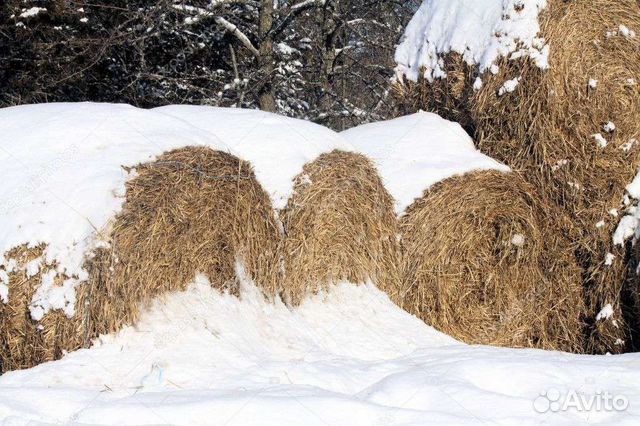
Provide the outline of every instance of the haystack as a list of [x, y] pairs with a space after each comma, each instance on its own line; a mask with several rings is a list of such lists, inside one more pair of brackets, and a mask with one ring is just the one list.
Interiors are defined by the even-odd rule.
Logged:
[[[498, 62], [495, 75], [490, 72], [479, 74], [477, 67], [466, 64], [457, 53], [441, 58], [446, 77], [397, 87], [407, 109], [424, 108], [460, 122], [476, 139], [482, 151], [516, 169], [526, 171], [525, 178], [548, 193], [554, 202], [565, 210], [575, 224], [570, 233], [582, 268], [590, 314], [590, 349], [594, 352], [621, 352], [629, 341], [623, 313], [624, 283], [627, 270], [623, 261], [627, 255], [624, 248], [613, 246], [611, 238], [623, 207], [624, 188], [632, 179], [640, 162], [640, 95], [640, 36], [633, 31], [640, 31], [640, 7], [637, 0], [606, 0], [574, 1], [550, 0], [540, 16], [540, 35], [550, 47], [549, 70], [540, 69], [531, 58], [522, 59], [504, 58]], [[596, 317], [609, 304], [615, 313], [605, 321]], [[505, 90], [507, 80], [518, 84]], [[605, 264], [610, 255], [614, 256], [612, 265]]]
[[184, 289], [197, 273], [206, 274], [214, 287], [236, 293], [238, 289], [237, 265], [269, 295], [276, 294], [278, 267], [277, 249], [281, 235], [269, 198], [256, 179], [250, 165], [229, 154], [202, 147], [189, 147], [166, 153], [153, 162], [135, 167], [137, 176], [127, 184], [126, 201], [120, 214], [115, 218], [112, 228], [102, 233], [110, 235], [109, 248], [98, 249], [87, 261], [85, 267], [90, 272], [88, 281], [79, 285], [76, 292], [75, 315], [69, 319], [59, 310], [53, 310], [37, 322], [31, 318], [29, 307], [36, 288], [50, 270], [58, 286], [66, 277], [55, 272], [55, 265], [43, 266], [39, 271], [26, 267], [30, 261], [42, 255], [43, 247], [17, 249], [6, 256], [17, 261], [17, 267], [10, 274], [8, 304], [0, 304], [0, 316], [3, 326], [0, 335], [0, 353], [3, 371], [28, 367], [60, 357], [64, 351], [86, 346], [99, 334], [117, 331], [123, 326], [134, 322], [147, 303], [166, 292]]
[[401, 301], [405, 308], [436, 328], [468, 343], [520, 347], [531, 347], [579, 352], [584, 348], [582, 315], [584, 310], [580, 271], [569, 245], [557, 230], [560, 225], [552, 214], [553, 207], [544, 203], [533, 187], [516, 174], [496, 171], [479, 171], [452, 177], [434, 185], [409, 207], [400, 222], [403, 250], [403, 270], [404, 276]]
[[307, 295], [342, 280], [354, 283], [372, 282], [382, 289], [397, 289], [399, 284], [397, 226], [392, 199], [384, 187], [373, 164], [363, 155], [336, 150], [322, 155], [314, 161], [305, 165], [301, 174], [296, 177], [293, 195], [281, 215], [286, 233], [283, 249], [285, 271], [284, 286], [286, 300], [295, 305]]

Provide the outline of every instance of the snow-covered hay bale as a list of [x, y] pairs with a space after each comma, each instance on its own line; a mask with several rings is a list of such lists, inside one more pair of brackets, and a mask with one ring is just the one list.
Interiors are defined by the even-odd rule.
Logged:
[[281, 215], [285, 231], [283, 254], [285, 269], [283, 291], [286, 299], [295, 305], [306, 296], [341, 281], [356, 283], [372, 282], [384, 290], [397, 288], [399, 282], [398, 265], [399, 256], [397, 236], [397, 223], [393, 208], [393, 202], [371, 161], [359, 154], [336, 150], [330, 153], [320, 155], [317, 159], [305, 165], [301, 174], [296, 177], [293, 194]]
[[65, 276], [39, 260], [29, 266], [30, 261], [42, 258], [44, 247], [18, 248], [5, 256], [15, 263], [9, 278], [8, 303], [0, 303], [0, 319], [2, 323], [0, 355], [5, 370], [27, 367], [60, 357], [65, 350], [73, 350], [86, 345], [99, 334], [113, 332], [136, 321], [141, 310], [155, 297], [170, 291], [182, 290], [198, 273], [206, 275], [215, 288], [237, 293], [239, 280], [245, 277], [252, 279], [269, 295], [276, 295], [278, 280], [278, 260], [277, 249], [281, 234], [268, 196], [256, 179], [251, 165], [229, 154], [204, 147], [189, 147], [172, 151], [161, 156], [155, 161], [135, 166], [136, 177], [127, 183], [126, 200], [121, 213], [116, 216], [110, 228], [102, 231], [108, 235], [108, 247], [95, 249], [85, 266], [89, 273], [89, 280], [76, 288], [75, 312], [71, 319], [62, 311], [64, 300], [40, 318], [32, 306], [42, 282], [49, 276], [54, 285], [64, 286]]
[[[253, 111], [229, 112], [223, 109], [207, 109], [212, 126], [241, 149], [235, 151], [218, 136], [163, 113], [121, 105], [83, 103], [31, 105], [0, 109], [0, 134], [4, 135], [0, 166], [7, 177], [0, 188], [0, 324], [0, 358], [3, 370], [25, 367], [61, 356], [64, 351], [88, 345], [98, 333], [115, 330], [132, 321], [148, 299], [166, 290], [183, 288], [198, 273], [206, 273], [214, 286], [235, 291], [237, 273], [252, 279], [269, 295], [276, 293], [277, 247], [282, 234], [271, 204], [288, 199], [294, 176], [319, 152], [340, 145], [334, 132], [299, 121]], [[266, 159], [269, 155], [262, 147], [278, 140], [281, 151], [299, 131], [314, 143], [308, 148], [286, 153], [286, 167]], [[260, 177], [247, 162], [243, 152], [253, 152], [260, 165]]]
[[127, 184], [127, 200], [113, 227], [110, 253], [113, 272], [106, 272], [105, 282], [98, 282], [89, 302], [101, 311], [94, 316], [100, 326], [96, 331], [110, 331], [135, 320], [138, 312], [138, 305], [161, 293], [182, 288], [194, 279], [196, 272], [206, 275], [214, 287], [236, 293], [238, 289], [238, 275], [252, 279], [271, 296], [276, 293], [277, 248], [281, 234], [268, 196], [257, 180], [250, 164], [224, 152], [201, 147], [190, 147], [176, 150], [163, 155], [153, 162], [136, 167], [137, 177]]
[[438, 329], [468, 343], [486, 344], [517, 347], [532, 347], [580, 352], [584, 350], [582, 318], [584, 311], [580, 272], [570, 247], [552, 221], [558, 220], [539, 199], [534, 190], [516, 174], [496, 171], [480, 171], [450, 178], [434, 185], [418, 200], [408, 208], [400, 223], [403, 249], [403, 306]]
[[583, 304], [579, 273], [570, 248], [551, 219], [551, 209], [529, 184], [507, 167], [478, 151], [472, 140], [459, 124], [445, 120], [435, 114], [421, 112], [389, 121], [363, 125], [341, 133], [348, 141], [374, 161], [386, 186], [395, 200], [402, 238], [401, 287], [390, 293], [396, 301], [431, 324], [467, 342], [518, 346], [554, 348], [576, 351], [582, 350], [583, 328], [580, 319]]
[[[518, 170], [525, 170], [527, 179], [548, 193], [552, 200], [573, 217], [576, 225], [571, 233], [584, 274], [592, 331], [591, 347], [593, 351], [620, 351], [628, 341], [621, 302], [626, 273], [624, 248], [613, 244], [611, 238], [619, 218], [613, 208], [621, 212], [625, 186], [634, 178], [640, 158], [640, 35], [640, 8], [636, 0], [550, 1], [531, 0], [504, 2], [500, 0], [483, 0], [482, 5], [466, 0], [425, 2], [412, 21], [396, 54], [398, 72], [405, 81], [396, 87], [407, 109], [423, 108], [460, 122], [476, 139], [482, 151]], [[615, 313], [606, 324], [596, 321], [597, 314], [608, 305], [613, 305]]]

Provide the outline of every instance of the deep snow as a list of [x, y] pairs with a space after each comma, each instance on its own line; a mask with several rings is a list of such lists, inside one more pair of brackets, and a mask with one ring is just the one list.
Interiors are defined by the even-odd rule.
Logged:
[[[39, 319], [52, 309], [63, 309], [68, 316], [73, 316], [75, 307], [75, 287], [88, 278], [82, 267], [86, 256], [96, 246], [105, 244], [110, 222], [120, 210], [124, 202], [125, 182], [136, 173], [128, 173], [123, 167], [151, 161], [164, 152], [186, 146], [206, 146], [234, 154], [253, 163], [257, 178], [271, 197], [275, 208], [283, 207], [293, 188], [293, 178], [302, 171], [302, 166], [322, 153], [338, 148], [349, 150], [350, 146], [333, 131], [312, 123], [254, 110], [226, 109], [202, 107], [182, 108], [165, 108], [160, 111], [146, 110], [119, 104], [73, 103], [53, 103], [0, 109], [0, 167], [4, 179], [0, 188], [0, 303], [10, 298], [6, 271], [14, 267], [14, 262], [3, 255], [11, 249], [25, 244], [31, 247], [46, 243], [45, 258], [31, 265], [36, 272], [42, 264], [58, 264], [57, 271], [70, 277], [61, 288], [53, 286], [53, 273], [44, 277], [32, 303], [32, 318]], [[168, 114], [182, 111], [199, 118], [198, 112], [205, 117], [208, 129], [202, 130]]]
[[[437, 332], [392, 304], [385, 295], [372, 286], [337, 285], [329, 294], [314, 296], [293, 312], [280, 303], [265, 303], [250, 282], [244, 285], [241, 299], [213, 291], [201, 276], [189, 290], [160, 299], [135, 327], [126, 328], [117, 335], [104, 337], [94, 347], [69, 354], [61, 360], [0, 376], [0, 423], [6, 425], [244, 425], [276, 426], [439, 425], [567, 425], [592, 424], [637, 426], [640, 410], [636, 404], [640, 397], [640, 355], [580, 356], [534, 350], [522, 350], [463, 345]], [[605, 391], [615, 397], [619, 408], [627, 402], [626, 411], [609, 410], [561, 411], [567, 399], [574, 401], [573, 392], [586, 401]], [[540, 394], [544, 392], [559, 402], [557, 408]]]

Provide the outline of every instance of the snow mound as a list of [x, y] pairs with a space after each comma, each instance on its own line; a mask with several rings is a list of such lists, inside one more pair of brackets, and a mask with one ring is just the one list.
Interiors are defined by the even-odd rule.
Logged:
[[416, 199], [421, 197], [424, 191], [434, 184], [447, 178], [477, 170], [488, 170], [511, 171], [508, 167], [483, 154], [475, 148], [473, 141], [459, 124], [444, 119], [433, 113], [420, 112], [415, 114], [387, 121], [362, 125], [343, 132], [340, 134], [359, 151], [370, 158], [376, 165], [387, 189], [394, 198], [396, 213], [400, 215]]
[[635, 425], [640, 408], [628, 403], [625, 409], [560, 410], [549, 404], [546, 394], [563, 404], [575, 389], [586, 402], [605, 391], [619, 398], [620, 403], [640, 398], [640, 356], [634, 354], [608, 357], [580, 356], [534, 350], [517, 350], [465, 345], [439, 333], [393, 305], [385, 295], [371, 285], [357, 286], [342, 282], [329, 293], [311, 297], [294, 311], [279, 303], [265, 303], [254, 285], [245, 282], [240, 299], [212, 290], [205, 278], [199, 277], [189, 290], [159, 298], [138, 324], [115, 335], [104, 336], [91, 348], [69, 354], [61, 360], [0, 376], [0, 423], [10, 425], [43, 424], [88, 425], [258, 425], [262, 426], [337, 425], [477, 425], [598, 424]]
[[543, 38], [539, 37], [540, 27], [538, 19], [540, 11], [547, 7], [547, 0], [424, 0], [422, 4], [406, 28], [402, 41], [396, 50], [395, 59], [397, 64], [396, 73], [416, 82], [424, 68], [423, 76], [429, 81], [447, 76], [444, 70], [443, 56], [449, 53], [458, 53], [470, 65], [478, 65], [481, 73], [490, 70], [497, 74], [496, 62], [503, 57], [514, 59], [529, 56], [540, 69], [548, 69], [549, 47]]
[[[8, 250], [23, 245], [34, 247], [40, 244], [47, 244], [43, 262], [58, 265], [58, 272], [68, 275], [64, 290], [65, 310], [70, 317], [74, 313], [75, 287], [88, 277], [83, 265], [86, 256], [94, 248], [105, 243], [101, 232], [107, 230], [110, 222], [121, 209], [125, 199], [125, 182], [136, 173], [129, 173], [123, 167], [151, 161], [166, 151], [187, 146], [205, 146], [230, 153], [254, 163], [257, 177], [277, 207], [284, 205], [292, 190], [293, 178], [302, 171], [302, 165], [322, 153], [338, 148], [349, 148], [335, 132], [310, 123], [253, 110], [232, 110], [202, 107], [166, 108], [159, 111], [145, 110], [126, 105], [83, 103], [60, 103], [22, 106], [0, 109], [0, 134], [4, 135], [0, 149], [0, 167], [5, 177], [0, 188], [0, 266], [9, 271], [14, 265], [3, 256]], [[50, 306], [59, 306], [60, 290], [52, 288], [46, 276], [37, 294], [36, 318]], [[206, 131], [163, 112], [173, 112], [204, 119]], [[0, 301], [7, 302], [7, 274], [0, 269]]]
[[[283, 209], [293, 189], [293, 177], [302, 171], [303, 165], [315, 159], [321, 154], [337, 149], [353, 152], [353, 148], [333, 131], [317, 124], [261, 111], [200, 106], [175, 105], [156, 108], [152, 111], [160, 112], [182, 120], [226, 142], [237, 156], [251, 163], [255, 169], [256, 176], [271, 196], [275, 209]], [[234, 123], [234, 125], [221, 125], [221, 123]]]

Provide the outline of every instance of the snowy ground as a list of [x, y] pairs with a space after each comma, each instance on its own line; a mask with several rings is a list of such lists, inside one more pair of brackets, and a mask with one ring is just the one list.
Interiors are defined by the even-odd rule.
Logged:
[[385, 295], [372, 286], [339, 285], [331, 293], [314, 297], [293, 312], [281, 304], [263, 303], [254, 287], [245, 284], [241, 300], [212, 290], [202, 277], [187, 291], [160, 299], [138, 325], [103, 339], [92, 348], [71, 353], [59, 361], [0, 376], [0, 423], [4, 425], [247, 425], [302, 426], [325, 425], [563, 425], [594, 424], [637, 425], [640, 420], [640, 355], [590, 357], [532, 350], [519, 350], [465, 345], [437, 332], [393, 305]]

